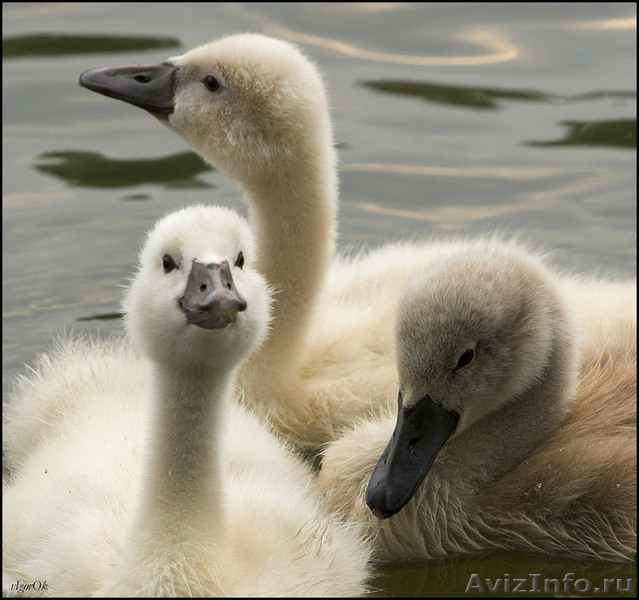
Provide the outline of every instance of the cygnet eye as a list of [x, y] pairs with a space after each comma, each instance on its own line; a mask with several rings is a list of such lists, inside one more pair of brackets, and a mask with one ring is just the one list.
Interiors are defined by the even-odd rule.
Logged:
[[214, 92], [218, 90], [221, 86], [221, 85], [218, 79], [212, 75], [207, 75], [202, 81], [206, 87], [209, 91]]
[[168, 273], [173, 270], [177, 268], [178, 268], [178, 266], [174, 260], [169, 254], [165, 254], [162, 259], [162, 265], [165, 273]]
[[243, 268], [244, 264], [244, 259], [243, 252], [240, 250], [235, 260], [234, 265], [235, 266], [241, 269]]
[[456, 369], [459, 369], [469, 364], [474, 358], [474, 354], [475, 354], [473, 349], [468, 349], [461, 355], [459, 359], [457, 364]]

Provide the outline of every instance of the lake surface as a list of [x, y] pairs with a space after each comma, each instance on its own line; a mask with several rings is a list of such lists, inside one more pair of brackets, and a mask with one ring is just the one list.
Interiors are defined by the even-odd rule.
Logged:
[[[519, 232], [538, 247], [554, 250], [559, 263], [576, 271], [636, 275], [636, 7], [634, 3], [511, 4], [382, 3], [338, 4], [239, 4], [209, 3], [115, 4], [3, 3], [3, 388], [61, 332], [88, 330], [121, 336], [118, 303], [146, 230], [167, 210], [198, 202], [222, 203], [247, 213], [238, 186], [191, 154], [181, 140], [138, 109], [97, 95], [77, 86], [80, 72], [98, 66], [156, 62], [228, 33], [255, 31], [297, 42], [321, 67], [330, 91], [341, 168], [340, 251], [402, 239], [500, 231]], [[563, 560], [511, 553], [492, 554], [386, 568], [376, 581], [380, 595], [460, 595], [480, 577], [484, 587], [469, 588], [480, 596], [491, 595], [484, 579], [503, 579], [498, 591], [508, 596], [507, 579], [528, 578], [528, 590], [533, 589], [534, 576], [560, 579], [570, 572], [590, 583], [589, 594], [603, 595], [603, 577], [621, 579], [620, 597], [634, 595], [635, 566]], [[561, 595], [578, 595], [583, 589], [572, 587]]]

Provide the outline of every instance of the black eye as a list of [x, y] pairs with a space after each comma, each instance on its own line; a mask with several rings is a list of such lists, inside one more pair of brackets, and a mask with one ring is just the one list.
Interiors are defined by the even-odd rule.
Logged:
[[217, 78], [211, 75], [207, 75], [202, 81], [208, 90], [212, 92], [217, 91], [221, 87], [220, 83]]
[[235, 260], [234, 265], [235, 266], [241, 269], [243, 268], [244, 264], [244, 259], [243, 252], [240, 250]]
[[163, 256], [162, 263], [163, 268], [165, 273], [169, 273], [171, 271], [177, 268], [178, 268], [178, 266], [170, 255], [167, 254]]
[[474, 349], [468, 349], [461, 355], [458, 361], [456, 369], [459, 369], [469, 364], [473, 360], [474, 356]]

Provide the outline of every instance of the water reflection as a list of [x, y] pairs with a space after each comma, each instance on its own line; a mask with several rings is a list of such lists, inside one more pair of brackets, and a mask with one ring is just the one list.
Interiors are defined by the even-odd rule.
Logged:
[[622, 148], [637, 148], [637, 123], [635, 118], [625, 120], [609, 120], [588, 122], [584, 121], [561, 121], [561, 125], [568, 128], [563, 139], [545, 142], [539, 141], [531, 141], [525, 143], [529, 146], [571, 146], [578, 145], [601, 146], [610, 146]]
[[635, 16], [607, 19], [592, 21], [588, 21], [576, 23], [569, 27], [570, 29], [587, 31], [588, 30], [598, 31], [615, 30], [629, 30], [636, 29], [637, 25], [637, 19], [635, 14]]
[[60, 151], [41, 154], [38, 158], [39, 162], [33, 165], [36, 170], [63, 180], [70, 186], [100, 188], [109, 188], [132, 187], [151, 183], [169, 188], [213, 188], [213, 185], [196, 177], [200, 173], [213, 170], [192, 152], [185, 152], [162, 158], [137, 160], [133, 159], [121, 160], [109, 158], [100, 153], [94, 152]]
[[[608, 580], [606, 597], [634, 597], [636, 584], [628, 565], [613, 563], [599, 563], [563, 558], [559, 562], [555, 557], [519, 552], [489, 552], [478, 555], [458, 556], [436, 561], [400, 563], [385, 567], [385, 572], [374, 581], [375, 585], [383, 590], [372, 595], [380, 597], [432, 596], [435, 589], [437, 597], [458, 597], [462, 595], [485, 597], [506, 597], [530, 595], [537, 597], [553, 597], [560, 596], [579, 597], [584, 595], [592, 597], [593, 592], [604, 592], [604, 581]], [[519, 594], [512, 593], [519, 581]]]
[[498, 100], [522, 101], [548, 103], [564, 103], [604, 99], [629, 100], [636, 100], [636, 93], [621, 91], [599, 91], [567, 96], [552, 94], [531, 90], [475, 87], [400, 80], [375, 80], [359, 82], [361, 86], [379, 92], [420, 98], [425, 101], [440, 104], [451, 105], [474, 109], [497, 109], [502, 107]]
[[519, 54], [519, 48], [503, 33], [496, 29], [467, 30], [458, 36], [460, 42], [478, 46], [478, 52], [472, 55], [446, 56], [413, 55], [399, 54], [369, 50], [354, 44], [326, 37], [311, 35], [285, 28], [279, 25], [273, 24], [269, 28], [271, 34], [294, 42], [328, 48], [340, 54], [354, 58], [384, 63], [389, 63], [418, 66], [446, 66], [453, 67], [485, 65], [511, 61], [517, 58]]
[[113, 312], [109, 313], [99, 313], [85, 317], [78, 317], [74, 320], [81, 322], [88, 321], [103, 321], [118, 320], [123, 318], [124, 314], [120, 312]]
[[540, 92], [483, 88], [475, 88], [460, 86], [443, 85], [432, 83], [421, 83], [406, 81], [380, 80], [382, 81], [365, 81], [361, 83], [362, 86], [379, 92], [409, 96], [415, 96], [429, 102], [480, 109], [499, 109], [498, 99], [504, 99], [526, 101], [548, 101], [548, 96]]
[[134, 37], [98, 36], [55, 34], [35, 34], [3, 38], [3, 59], [16, 58], [28, 56], [41, 56], [45, 57], [75, 54], [108, 53], [115, 52], [138, 51], [161, 48], [170, 48], [180, 46], [181, 42], [177, 38], [165, 37]]

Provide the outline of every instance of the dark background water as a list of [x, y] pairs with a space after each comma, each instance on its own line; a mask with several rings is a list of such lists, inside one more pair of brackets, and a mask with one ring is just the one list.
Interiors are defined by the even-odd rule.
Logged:
[[[3, 3], [3, 387], [61, 332], [72, 330], [121, 335], [118, 302], [145, 232], [165, 211], [195, 202], [223, 203], [246, 213], [238, 186], [191, 154], [180, 139], [134, 107], [100, 97], [77, 86], [78, 74], [95, 66], [156, 62], [228, 33], [255, 31], [296, 41], [322, 67], [330, 94], [341, 163], [340, 248], [371, 246], [392, 240], [498, 230], [519, 231], [540, 247], [554, 249], [561, 263], [577, 271], [636, 275], [636, 5], [632, 3], [512, 4], [471, 3], [249, 4], [200, 3], [120, 4]], [[492, 554], [386, 568], [377, 581], [381, 595], [459, 595], [480, 578], [477, 595], [491, 595], [484, 579], [502, 579], [498, 592], [507, 590], [507, 581], [527, 577], [527, 590], [534, 589], [535, 576], [561, 579], [570, 572], [590, 583], [590, 594], [603, 595], [603, 578], [635, 579], [634, 567], [507, 553]], [[561, 590], [561, 595], [576, 595], [583, 585]]]

